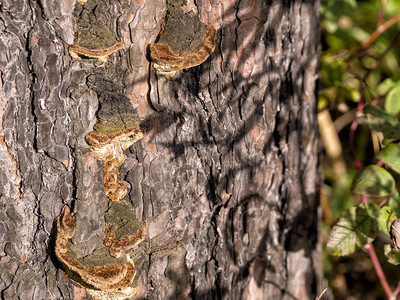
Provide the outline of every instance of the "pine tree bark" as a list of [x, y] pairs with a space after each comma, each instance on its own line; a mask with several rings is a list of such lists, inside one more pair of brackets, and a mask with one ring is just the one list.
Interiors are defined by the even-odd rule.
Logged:
[[[136, 298], [157, 299], [312, 299], [322, 291], [323, 285], [320, 245], [318, 241], [319, 171], [317, 112], [318, 44], [318, 1], [204, 0], [188, 1], [185, 11], [193, 10], [199, 14], [203, 22], [217, 26], [216, 49], [208, 60], [200, 66], [180, 71], [170, 81], [154, 73], [149, 64], [148, 45], [156, 40], [166, 7], [165, 0], [103, 0], [108, 25], [125, 45], [123, 49], [111, 55], [105, 67], [110, 77], [124, 88], [147, 131], [144, 138], [125, 151], [127, 158], [119, 171], [128, 187], [127, 200], [138, 220], [147, 224], [148, 238], [133, 251], [137, 271], [136, 283], [141, 289]], [[96, 121], [98, 102], [96, 93], [88, 87], [86, 78], [96, 63], [89, 59], [74, 61], [68, 53], [68, 45], [73, 44], [80, 4], [75, 1], [3, 0], [0, 4], [0, 132], [0, 206], [0, 294], [2, 299], [90, 299], [85, 290], [65, 276], [60, 264], [54, 254], [54, 221], [65, 204], [71, 205], [77, 220], [77, 231], [72, 241], [83, 258], [101, 246], [108, 204], [103, 190], [102, 165], [88, 148], [85, 137]]]

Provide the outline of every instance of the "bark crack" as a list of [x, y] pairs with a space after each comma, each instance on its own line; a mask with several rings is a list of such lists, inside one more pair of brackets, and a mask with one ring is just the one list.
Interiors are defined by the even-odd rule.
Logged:
[[12, 278], [11, 276], [10, 284], [5, 287], [5, 288], [0, 291], [1, 300], [8, 300], [5, 296], [5, 292], [12, 286], [14, 282], [14, 278], [18, 277], [17, 276], [17, 274], [20, 268], [19, 264], [13, 274]]
[[240, 5], [242, 0], [238, 0], [235, 4], [234, 6], [235, 10], [235, 17], [238, 23], [235, 29], [235, 35], [236, 35], [235, 39], [236, 55], [237, 53], [238, 55], [237, 50], [239, 47], [238, 43], [239, 41], [239, 28], [242, 22], [242, 21], [239, 16], [240, 9], [239, 8]]

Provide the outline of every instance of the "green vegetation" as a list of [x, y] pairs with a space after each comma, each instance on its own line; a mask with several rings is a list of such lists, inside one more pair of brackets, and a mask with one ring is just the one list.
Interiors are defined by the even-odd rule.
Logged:
[[[324, 223], [322, 236], [326, 244], [325, 264], [327, 269], [326, 275], [336, 299], [345, 299], [349, 297], [373, 299], [395, 298], [400, 292], [400, 239], [396, 240], [397, 226], [400, 222], [400, 195], [398, 191], [400, 182], [400, 36], [400, 1], [384, 0], [357, 1], [352, 0], [321, 0], [321, 26], [322, 30], [320, 108], [320, 127], [326, 156], [324, 160], [325, 182], [321, 192], [321, 201], [324, 212]], [[335, 131], [329, 130], [334, 125]]]

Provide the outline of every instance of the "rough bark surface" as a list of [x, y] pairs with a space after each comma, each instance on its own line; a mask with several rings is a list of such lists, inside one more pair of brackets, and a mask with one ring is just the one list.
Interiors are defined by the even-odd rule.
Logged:
[[[119, 171], [128, 186], [128, 199], [139, 222], [147, 222], [149, 237], [130, 256], [136, 258], [137, 284], [145, 288], [139, 298], [160, 299], [192, 298], [197, 299], [311, 299], [322, 291], [320, 248], [318, 241], [318, 196], [320, 177], [318, 170], [318, 142], [316, 86], [318, 61], [318, 1], [204, 0], [189, 1], [184, 10], [197, 12], [203, 22], [215, 25], [218, 29], [215, 52], [200, 66], [178, 72], [171, 80], [155, 75], [148, 62], [148, 45], [156, 40], [166, 6], [164, 0], [103, 0], [109, 27], [126, 47], [112, 55], [106, 65], [107, 72], [125, 91], [147, 129], [146, 137], [124, 152], [128, 157]], [[80, 4], [75, 1], [1, 0], [0, 5], [0, 163], [0, 299], [90, 299], [84, 290], [65, 276], [54, 254], [54, 221], [64, 205], [69, 204], [77, 217], [77, 231], [72, 242], [82, 258], [102, 246], [108, 204], [103, 190], [102, 165], [88, 147], [84, 137], [95, 125], [98, 102], [96, 93], [88, 87], [86, 78], [96, 65], [91, 59], [75, 61], [68, 55], [67, 44], [73, 44]]]

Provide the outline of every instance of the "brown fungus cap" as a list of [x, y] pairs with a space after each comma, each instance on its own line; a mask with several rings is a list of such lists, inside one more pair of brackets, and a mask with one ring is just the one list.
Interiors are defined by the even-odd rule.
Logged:
[[87, 267], [77, 260], [67, 247], [69, 240], [74, 236], [76, 228], [76, 223], [74, 215], [68, 206], [64, 206], [60, 214], [56, 219], [56, 239], [55, 254], [62, 264], [66, 272], [70, 278], [84, 287], [89, 290], [114, 291], [126, 291], [127, 294], [133, 295], [136, 290], [130, 287], [131, 284], [135, 275], [135, 269], [132, 261], [128, 256], [126, 264], [110, 264], [98, 266]]
[[96, 155], [99, 160], [103, 161], [107, 161], [113, 158], [117, 161], [116, 162], [121, 164], [125, 157], [123, 151], [132, 145], [137, 141], [144, 137], [144, 130], [136, 127], [127, 128], [127, 129], [110, 134], [101, 134], [94, 130], [88, 133], [85, 138], [90, 148]]
[[84, 4], [78, 20], [78, 29], [75, 34], [75, 39], [74, 44], [69, 46], [69, 53], [74, 59], [89, 58], [97, 58], [102, 61], [107, 61], [109, 55], [118, 50], [123, 48], [124, 46], [122, 42], [117, 40], [115, 35], [109, 28], [107, 24], [108, 20], [108, 13], [106, 10], [106, 5], [104, 5], [103, 0], [91, 0], [91, 1], [80, 3]]
[[146, 223], [141, 222], [137, 219], [136, 212], [129, 201], [125, 199], [119, 202], [113, 202], [109, 204], [109, 208], [106, 214], [106, 223], [105, 234], [102, 243], [108, 247], [110, 255], [117, 258], [125, 251], [132, 249], [139, 245], [147, 236], [147, 227]]
[[119, 85], [103, 71], [104, 72], [99, 71], [87, 77], [87, 85], [97, 93], [100, 104], [100, 107], [97, 113], [97, 122], [94, 127], [94, 129], [98, 134], [111, 136], [111, 135], [116, 134], [130, 128], [140, 128], [140, 120], [128, 97], [124, 95], [123, 88]]
[[94, 130], [100, 134], [104, 135], [108, 135], [118, 133], [130, 128], [140, 128], [140, 120], [130, 101], [127, 97], [122, 94], [117, 93], [113, 92], [103, 92], [99, 98], [100, 102], [100, 108], [97, 114], [97, 122], [94, 127]]
[[111, 46], [106, 48], [96, 49], [92, 49], [76, 44], [69, 46], [69, 52], [72, 58], [76, 60], [78, 60], [82, 58], [98, 58], [98, 60], [106, 62], [108, 59], [109, 55], [116, 51], [124, 48], [124, 46], [122, 42], [117, 41]]
[[103, 161], [103, 186], [107, 199], [114, 201], [118, 201], [124, 198], [127, 193], [127, 189], [123, 182], [118, 179], [119, 173], [118, 167], [122, 164], [126, 157], [123, 151], [129, 147], [144, 136], [144, 132], [141, 128], [133, 127], [121, 131], [106, 135], [100, 134], [96, 130], [89, 132], [86, 136], [86, 140], [90, 148], [95, 154], [98, 160]]
[[198, 15], [191, 13], [183, 13], [183, 9], [176, 7], [170, 7], [165, 17], [162, 30], [158, 42], [150, 45], [150, 55], [153, 66], [156, 72], [170, 78], [180, 69], [194, 67], [204, 62], [215, 49], [216, 28], [212, 25], [206, 25], [202, 23]]
[[124, 183], [118, 179], [119, 175], [118, 167], [122, 164], [126, 157], [122, 152], [144, 136], [144, 131], [140, 127], [140, 121], [128, 97], [123, 94], [121, 87], [105, 74], [98, 72], [88, 77], [87, 81], [87, 85], [97, 93], [100, 101], [100, 108], [97, 114], [97, 122], [93, 128], [94, 130], [86, 135], [86, 142], [99, 160], [103, 162], [103, 186], [107, 199], [114, 201], [118, 201], [124, 198], [127, 193], [127, 189]]

